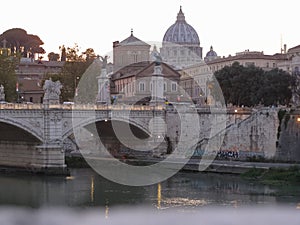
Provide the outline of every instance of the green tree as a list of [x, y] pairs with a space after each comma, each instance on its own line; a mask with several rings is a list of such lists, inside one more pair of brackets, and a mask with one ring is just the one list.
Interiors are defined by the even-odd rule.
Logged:
[[294, 80], [292, 76], [282, 70], [276, 69], [269, 71], [264, 71], [260, 68], [256, 67], [253, 65], [245, 67], [241, 65], [236, 61], [232, 66], [227, 66], [216, 72], [215, 71], [215, 76], [220, 85], [221, 89], [222, 89], [226, 104], [230, 103], [237, 106], [254, 106], [259, 104], [263, 104], [266, 106], [275, 105], [277, 104], [288, 105], [292, 95], [291, 88], [294, 82]]
[[[89, 48], [83, 53], [79, 54], [79, 48], [77, 44], [73, 47], [67, 47], [61, 46], [60, 48], [63, 53], [65, 48], [66, 61], [62, 69], [61, 73], [56, 75], [50, 74], [45, 77], [47, 80], [50, 76], [54, 81], [59, 79], [63, 86], [61, 91], [61, 95], [62, 101], [74, 101], [75, 94], [81, 92], [82, 95], [83, 93], [82, 91], [90, 92], [90, 91], [94, 92], [94, 85], [97, 84], [97, 79], [93, 80], [91, 86], [85, 86], [78, 87], [80, 80], [87, 69], [91, 64], [93, 62], [92, 58], [94, 58], [95, 54], [93, 49]], [[81, 101], [85, 101], [87, 99], [82, 97]], [[63, 61], [63, 54], [62, 59]], [[89, 55], [89, 57], [86, 56]]]
[[284, 105], [289, 105], [292, 96], [292, 92], [291, 88], [292, 88], [295, 82], [295, 78], [290, 75], [289, 73], [283, 71], [276, 68], [277, 69], [270, 70], [272, 71], [265, 72], [264, 77], [263, 89], [261, 91], [262, 103], [265, 105], [275, 105], [279, 104]]
[[44, 54], [45, 50], [40, 46], [44, 44], [43, 42], [37, 35], [27, 34], [27, 33], [24, 29], [18, 28], [15, 28], [7, 30], [0, 35], [0, 42], [1, 42], [6, 39], [7, 43], [7, 47], [10, 48], [11, 52], [12, 55], [16, 56], [19, 54], [24, 57], [34, 57], [35, 54]]
[[75, 43], [73, 47], [67, 47], [66, 50], [66, 61], [71, 62], [81, 62], [85, 61], [85, 60], [82, 54], [79, 54], [80, 50], [80, 49], [77, 43]]
[[16, 84], [17, 80], [15, 72], [16, 64], [16, 63], [13, 58], [1, 55], [0, 56], [0, 85], [1, 83], [4, 87], [6, 101], [11, 102], [15, 101], [16, 99], [17, 94], [16, 93]]
[[96, 55], [93, 48], [88, 48], [84, 51], [86, 52], [81, 53], [85, 56], [85, 60], [88, 61], [94, 61], [92, 60], [96, 59], [97, 56]]

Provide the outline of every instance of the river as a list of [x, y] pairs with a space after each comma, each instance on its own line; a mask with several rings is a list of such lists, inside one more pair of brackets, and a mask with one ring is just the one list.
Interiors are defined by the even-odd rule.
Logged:
[[134, 187], [121, 185], [107, 180], [96, 173], [91, 169], [71, 169], [71, 176], [67, 177], [45, 176], [15, 175], [0, 175], [0, 206], [19, 206], [35, 208], [60, 206], [65, 207], [87, 208], [96, 206], [100, 206], [107, 209], [116, 206], [143, 206], [155, 209], [188, 209], [192, 210], [202, 207], [214, 206], [229, 207], [254, 206], [258, 205], [263, 206], [276, 206], [281, 205], [295, 207], [299, 206], [300, 200], [300, 190], [298, 186], [291, 185], [282, 187], [277, 187], [265, 185], [245, 180], [237, 176], [207, 173], [202, 173], [180, 172], [167, 180], [159, 184], [141, 187]]

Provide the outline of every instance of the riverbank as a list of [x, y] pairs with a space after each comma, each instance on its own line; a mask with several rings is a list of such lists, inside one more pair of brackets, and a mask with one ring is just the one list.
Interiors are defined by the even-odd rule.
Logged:
[[[247, 179], [259, 180], [263, 182], [271, 184], [289, 182], [300, 182], [300, 164], [293, 163], [271, 162], [255, 162], [241, 161], [219, 160], [215, 160], [208, 163], [204, 170], [199, 167], [200, 159], [191, 159], [186, 163], [181, 159], [174, 159], [170, 160], [164, 159], [165, 168], [173, 169], [175, 164], [186, 164], [182, 167], [181, 171], [192, 172], [205, 172], [225, 174], [230, 174], [239, 175]], [[90, 166], [83, 157], [79, 156], [66, 157], [67, 168], [89, 168]], [[150, 159], [120, 159], [125, 163], [132, 165], [140, 166], [144, 166], [154, 164], [159, 162], [163, 159], [152, 158]], [[107, 158], [101, 158], [93, 158], [93, 160], [112, 160]]]
[[253, 168], [246, 172], [242, 174], [241, 173], [241, 177], [245, 178], [245, 179], [258, 181], [261, 183], [271, 185], [284, 185], [290, 183], [299, 183], [300, 185], [300, 167], [296, 166], [292, 166], [288, 168], [271, 168], [267, 170], [259, 169], [257, 168]]

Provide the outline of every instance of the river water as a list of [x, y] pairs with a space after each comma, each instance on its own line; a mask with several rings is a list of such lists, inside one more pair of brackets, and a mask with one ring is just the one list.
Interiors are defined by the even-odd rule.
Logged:
[[282, 187], [270, 186], [248, 181], [236, 176], [218, 174], [204, 173], [179, 172], [174, 176], [159, 184], [141, 187], [134, 187], [121, 185], [107, 180], [96, 173], [91, 169], [71, 169], [71, 176], [67, 177], [18, 175], [0, 175], [0, 205], [5, 207], [10, 206], [18, 206], [35, 208], [63, 206], [64, 207], [89, 208], [96, 206], [101, 206], [104, 210], [108, 210], [112, 207], [119, 206], [142, 206], [155, 209], [175, 209], [194, 210], [200, 207], [218, 206], [225, 207], [260, 206], [276, 206], [281, 205], [296, 208], [300, 206], [300, 187], [291, 185]]

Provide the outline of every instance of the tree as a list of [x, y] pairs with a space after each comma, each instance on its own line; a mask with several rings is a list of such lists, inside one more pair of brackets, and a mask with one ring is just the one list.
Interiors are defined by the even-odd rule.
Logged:
[[44, 54], [45, 50], [40, 46], [44, 44], [43, 42], [37, 35], [27, 34], [27, 33], [24, 29], [18, 28], [15, 28], [7, 30], [0, 35], [0, 41], [6, 40], [7, 42], [7, 47], [11, 49], [11, 54], [15, 56], [19, 54], [24, 57], [34, 57], [35, 54]]
[[89, 48], [87, 49], [86, 50], [86, 51], [82, 53], [85, 57], [85, 60], [88, 61], [93, 61], [96, 57], [96, 55], [93, 48]]
[[48, 60], [51, 61], [58, 61], [60, 57], [58, 53], [50, 52], [48, 55]]
[[237, 61], [230, 66], [226, 66], [219, 71], [215, 72], [215, 76], [220, 85], [221, 89], [222, 89], [226, 104], [230, 103], [237, 106], [254, 106], [259, 104], [263, 104], [267, 106], [280, 104], [285, 105], [289, 104], [290, 99], [292, 95], [291, 88], [294, 82], [292, 76], [282, 70], [276, 69], [269, 71], [264, 71], [260, 68], [256, 67], [253, 65], [246, 67], [242, 66]]
[[71, 62], [81, 62], [85, 61], [82, 54], [79, 54], [80, 49], [77, 43], [75, 43], [73, 47], [67, 47], [66, 50], [66, 61]]
[[15, 90], [17, 80], [15, 72], [16, 64], [13, 58], [1, 55], [0, 56], [0, 85], [2, 84], [4, 87], [6, 101], [11, 102], [16, 100], [16, 88]]
[[292, 88], [295, 82], [295, 78], [293, 77], [288, 73], [283, 71], [276, 68], [272, 70], [265, 73], [264, 80], [264, 88], [261, 92], [262, 102], [265, 105], [275, 105], [279, 104], [284, 105], [289, 105], [292, 96], [292, 92], [291, 88]]
[[66, 59], [66, 49], [64, 45], [60, 46], [59, 48], [61, 51], [61, 61], [64, 61], [65, 63]]
[[[65, 52], [65, 57], [66, 61], [64, 65], [60, 74], [54, 75], [47, 75], [44, 79], [52, 78], [52, 80], [58, 80], [62, 83], [63, 87], [61, 91], [61, 96], [63, 101], [73, 101], [77, 90], [82, 91], [88, 91], [94, 90], [94, 84], [98, 84], [97, 83], [96, 79], [92, 81], [93, 85], [91, 87], [84, 87], [78, 88], [79, 81], [87, 69], [93, 61], [92, 59], [95, 55], [93, 48], [89, 48], [84, 52], [79, 55], [79, 48], [76, 43], [73, 47], [69, 47], [65, 48], [65, 45], [59, 47], [62, 52], [61, 60], [63, 61], [64, 57], [63, 52]], [[83, 57], [85, 53], [86, 57]], [[86, 56], [89, 55], [89, 57]]]

